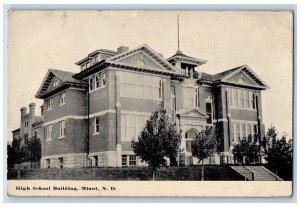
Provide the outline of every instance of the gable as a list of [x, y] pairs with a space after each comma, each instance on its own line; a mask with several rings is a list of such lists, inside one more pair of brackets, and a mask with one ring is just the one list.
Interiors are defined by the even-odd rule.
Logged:
[[182, 117], [196, 118], [201, 119], [206, 119], [207, 117], [207, 115], [203, 112], [199, 111], [201, 110], [197, 108], [193, 108], [191, 109], [179, 112], [178, 114]]
[[46, 91], [51, 90], [54, 88], [55, 88], [63, 83], [62, 80], [61, 80], [57, 77], [54, 75], [54, 77], [53, 77], [51, 82], [47, 89], [46, 90]]
[[246, 65], [243, 66], [241, 66], [232, 70], [227, 70], [231, 72], [229, 72], [222, 77], [221, 77], [220, 81], [226, 83], [230, 83], [244, 86], [257, 87], [264, 90], [265, 89], [269, 88], [269, 86], [254, 72], [251, 68]]
[[236, 83], [250, 85], [260, 85], [248, 75], [244, 72], [243, 71], [239, 71], [238, 73], [227, 79], [226, 80], [226, 81]]
[[64, 83], [72, 84], [70, 83], [75, 83], [76, 85], [81, 84], [79, 85], [84, 84], [84, 83], [78, 80], [76, 80], [72, 77], [74, 74], [70, 72], [53, 69], [49, 69], [35, 97], [38, 98], [40, 98], [49, 92], [57, 89], [58, 88], [62, 88], [60, 87], [66, 84]]
[[143, 51], [138, 51], [134, 53], [117, 60], [117, 62], [122, 63], [127, 65], [131, 65], [139, 67], [143, 67], [157, 69], [163, 69], [161, 65], [158, 64], [156, 60], [148, 55]]
[[155, 72], [159, 72], [180, 75], [182, 71], [178, 69], [172, 65], [159, 54], [147, 45], [145, 44], [129, 51], [124, 52], [106, 59], [105, 63], [109, 63], [113, 65], [117, 65], [123, 67], [131, 67], [139, 69], [145, 69], [150, 71], [152, 70]]

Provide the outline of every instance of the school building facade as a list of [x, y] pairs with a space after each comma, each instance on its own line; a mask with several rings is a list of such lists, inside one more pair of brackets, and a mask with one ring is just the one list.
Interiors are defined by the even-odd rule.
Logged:
[[268, 85], [250, 68], [246, 65], [241, 66], [213, 75], [201, 72], [201, 66], [208, 61], [188, 56], [179, 51], [171, 57], [166, 59], [146, 44], [133, 49], [123, 46], [119, 47], [116, 51], [101, 49], [94, 51], [76, 63], [80, 68], [80, 73], [72, 73], [60, 70], [49, 69], [35, 97], [43, 100], [43, 120], [41, 133], [42, 153], [41, 168], [57, 167], [116, 166], [136, 166], [145, 165], [134, 154], [130, 143], [133, 138], [138, 136], [146, 121], [158, 107], [161, 101], [163, 101], [171, 120], [175, 122], [178, 130], [182, 132], [181, 150], [178, 157], [181, 164], [187, 165], [196, 164], [196, 160], [191, 153], [191, 144], [197, 133], [209, 125], [215, 126], [222, 134], [221, 146], [218, 152], [206, 161], [215, 164], [232, 161], [231, 151], [234, 144], [238, 142], [238, 138], [251, 134], [260, 137], [264, 135], [265, 129], [262, 116], [261, 91], [267, 89]]

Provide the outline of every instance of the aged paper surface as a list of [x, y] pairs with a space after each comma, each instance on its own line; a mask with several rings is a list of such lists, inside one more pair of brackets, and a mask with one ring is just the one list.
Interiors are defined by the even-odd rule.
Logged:
[[[9, 11], [8, 48], [8, 78], [9, 84], [8, 93], [9, 99], [8, 108], [9, 120], [8, 129], [10, 142], [12, 138], [11, 132], [20, 126], [20, 108], [34, 101], [39, 106], [43, 102], [34, 98], [49, 67], [78, 73], [79, 69], [74, 63], [81, 59], [87, 54], [99, 48], [116, 48], [121, 45], [128, 45], [132, 48], [145, 43], [163, 53], [165, 58], [170, 57], [177, 49], [176, 17], [179, 12], [181, 18], [180, 41], [182, 50], [200, 58], [209, 59], [209, 64], [202, 70], [213, 74], [235, 66], [247, 64], [270, 85], [271, 90], [264, 92], [262, 101], [264, 121], [267, 128], [273, 123], [281, 132], [285, 132], [292, 137], [292, 96], [293, 64], [293, 30], [292, 13], [288, 11], [275, 12], [271, 11], [168, 11]], [[287, 181], [274, 182], [260, 181], [245, 182], [241, 181], [104, 181], [90, 181], [8, 180], [8, 194], [14, 196], [174, 196], [197, 197], [286, 197], [292, 195], [292, 181]], [[62, 190], [53, 190], [53, 187], [67, 187]], [[81, 187], [90, 187], [95, 189], [85, 191]]]

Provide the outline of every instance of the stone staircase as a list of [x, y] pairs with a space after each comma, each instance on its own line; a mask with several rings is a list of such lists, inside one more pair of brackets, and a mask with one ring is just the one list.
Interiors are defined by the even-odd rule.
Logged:
[[245, 180], [264, 181], [280, 181], [284, 180], [282, 179], [264, 167], [262, 166], [244, 166], [240, 165], [242, 166], [231, 166], [231, 168], [237, 172], [245, 177]]

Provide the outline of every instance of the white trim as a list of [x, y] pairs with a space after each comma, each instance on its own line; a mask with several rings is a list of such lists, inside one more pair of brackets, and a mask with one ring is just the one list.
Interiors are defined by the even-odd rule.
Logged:
[[68, 119], [85, 119], [85, 116], [79, 116], [71, 115], [67, 115], [69, 116], [65, 116], [51, 121], [43, 123], [43, 126], [45, 126], [56, 123], [60, 121], [62, 121]]
[[[134, 151], [121, 151], [121, 154], [124, 155], [135, 155]], [[138, 156], [137, 155], [137, 157], [138, 157]]]
[[71, 156], [81, 155], [82, 157], [84, 155], [85, 156], [88, 154], [86, 153], [72, 153], [68, 154], [62, 154], [54, 155], [42, 156], [41, 159], [50, 159], [62, 157]]
[[85, 91], [85, 89], [81, 88], [70, 87], [67, 89], [63, 91], [66, 91], [70, 89], [73, 90]]
[[242, 123], [253, 124], [258, 124], [258, 121], [244, 120], [232, 119], [231, 121], [233, 122], [231, 123], [236, 122]]
[[230, 107], [230, 109], [238, 110], [251, 111], [255, 112], [258, 110], [249, 108], [235, 107]]
[[[109, 109], [107, 110], [106, 110], [99, 112], [94, 113], [89, 115], [89, 118], [94, 118], [95, 116], [99, 116], [103, 115], [107, 113], [117, 113], [115, 109]], [[86, 118], [88, 117], [86, 116], [85, 116]]]
[[[68, 115], [63, 117], [47, 122], [44, 123], [43, 126], [47, 126], [47, 125], [56, 123], [63, 120], [70, 119], [78, 119], [78, 120], [82, 119], [86, 119], [88, 118], [87, 114], [86, 116], [72, 115]], [[110, 110], [106, 110], [92, 114], [90, 114], [89, 118], [92, 118], [96, 116], [100, 116], [105, 114], [108, 113], [116, 113], [116, 110], [112, 109], [108, 109]]]
[[109, 68], [114, 70], [119, 71], [135, 73], [146, 75], [158, 77], [161, 77], [170, 79], [170, 77], [165, 75], [159, 75], [147, 72], [134, 71], [126, 69], [116, 68], [118, 67], [109, 66]]
[[201, 86], [205, 87], [212, 88], [212, 86], [207, 84], [202, 84]]
[[141, 115], [148, 116], [152, 114], [151, 112], [143, 112], [129, 111], [121, 111], [121, 114], [130, 115]]
[[211, 97], [212, 96], [208, 96], [205, 100], [205, 102], [210, 103], [214, 102], [213, 101]]
[[214, 124], [218, 122], [227, 122], [228, 120], [224, 118], [220, 118], [222, 119], [213, 119], [213, 122]]

